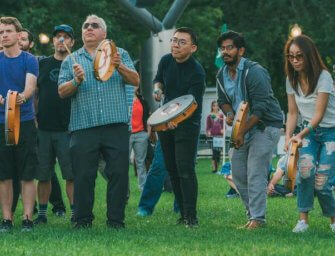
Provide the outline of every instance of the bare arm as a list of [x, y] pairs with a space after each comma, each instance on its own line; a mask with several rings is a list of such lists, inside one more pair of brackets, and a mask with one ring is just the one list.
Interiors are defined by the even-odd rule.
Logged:
[[285, 138], [287, 143], [289, 140], [292, 136], [297, 124], [298, 116], [299, 111], [296, 103], [294, 94], [288, 94], [288, 110], [286, 126], [286, 136]]
[[233, 123], [234, 117], [234, 115], [235, 117], [234, 112], [231, 105], [229, 104], [222, 104], [220, 107], [223, 112], [227, 118], [226, 117], [226, 122], [230, 127]]
[[66, 98], [71, 96], [77, 92], [78, 87], [74, 86], [71, 79], [71, 81], [66, 82], [62, 84], [58, 87], [58, 91], [60, 98]]
[[281, 179], [284, 173], [283, 172], [281, 169], [277, 169], [268, 185], [268, 194], [272, 194], [274, 192], [275, 186]]
[[2, 95], [0, 93], [0, 105], [3, 105], [5, 101]]
[[116, 52], [114, 56], [112, 58], [111, 62], [116, 65], [117, 68], [116, 68], [122, 77], [124, 79], [125, 83], [130, 84], [137, 87], [139, 86], [140, 80], [138, 73], [132, 69], [128, 68], [127, 66], [123, 64], [121, 60], [121, 56], [119, 52]]
[[26, 102], [26, 100], [30, 99], [33, 95], [36, 89], [37, 79], [38, 78], [34, 75], [30, 73], [27, 73], [26, 78], [25, 84], [25, 88], [23, 92], [18, 94], [17, 102], [18, 104], [22, 104]]
[[139, 76], [137, 72], [129, 68], [121, 63], [117, 69], [120, 74], [123, 78], [126, 83], [138, 87], [140, 82], [140, 80]]
[[73, 67], [73, 72], [75, 76], [72, 80], [65, 82], [58, 87], [58, 92], [61, 98], [67, 98], [67, 97], [71, 96], [77, 92], [78, 88], [82, 82], [83, 81], [84, 81], [85, 74], [84, 70], [80, 64], [74, 64]]
[[[322, 120], [328, 104], [329, 94], [327, 93], [319, 92], [316, 101], [315, 113], [309, 124], [313, 129], [317, 127], [318, 125]], [[305, 127], [300, 133], [293, 137], [292, 136], [292, 140], [298, 142], [298, 145], [301, 146], [302, 144], [302, 140], [305, 136], [309, 134], [310, 131], [308, 127]]]

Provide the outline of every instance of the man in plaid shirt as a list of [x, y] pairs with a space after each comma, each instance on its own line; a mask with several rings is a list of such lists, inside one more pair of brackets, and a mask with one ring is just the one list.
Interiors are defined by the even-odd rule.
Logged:
[[92, 212], [94, 200], [94, 190], [97, 173], [99, 154], [102, 154], [106, 163], [105, 173], [108, 179], [107, 192], [107, 226], [115, 229], [124, 228], [125, 208], [127, 198], [128, 184], [129, 153], [128, 110], [126, 99], [125, 84], [139, 86], [139, 76], [128, 53], [123, 49], [117, 47], [117, 52], [112, 58], [112, 63], [117, 67], [111, 78], [104, 82], [97, 80], [94, 75], [93, 68], [93, 58], [99, 43], [106, 38], [107, 31], [105, 20], [95, 15], [89, 15], [83, 24], [82, 29], [83, 47], [72, 54], [77, 63], [73, 63], [73, 58], [67, 57], [62, 64], [58, 82], [59, 86], [59, 95], [64, 98], [71, 97], [71, 114], [69, 128], [71, 133], [70, 150], [74, 175], [74, 199], [76, 228], [91, 227], [94, 217]]

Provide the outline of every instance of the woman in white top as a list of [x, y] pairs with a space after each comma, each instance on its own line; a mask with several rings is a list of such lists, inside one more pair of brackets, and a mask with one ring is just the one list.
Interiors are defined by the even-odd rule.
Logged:
[[[313, 209], [314, 192], [318, 198], [324, 216], [329, 217], [331, 222], [330, 227], [333, 232], [335, 232], [335, 202], [329, 182], [334, 175], [335, 169], [335, 96], [332, 78], [323, 62], [313, 41], [305, 35], [301, 35], [296, 37], [289, 39], [285, 47], [285, 52], [286, 58], [285, 65], [285, 69], [287, 77], [286, 84], [286, 89], [288, 97], [288, 117], [286, 127], [286, 150], [291, 141], [296, 141], [299, 145], [299, 156], [297, 182], [297, 202], [300, 218], [293, 231], [297, 233], [306, 231], [308, 228], [308, 212]], [[304, 124], [303, 129], [298, 134], [293, 135], [299, 113], [300, 113]]]

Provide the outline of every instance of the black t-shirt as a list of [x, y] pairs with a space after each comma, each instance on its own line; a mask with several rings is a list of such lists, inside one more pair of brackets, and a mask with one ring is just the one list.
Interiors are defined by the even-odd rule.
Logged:
[[52, 56], [40, 60], [39, 64], [39, 68], [40, 72], [37, 82], [38, 92], [38, 110], [37, 114], [38, 128], [42, 130], [51, 131], [67, 131], [69, 123], [70, 116], [71, 100], [70, 98], [62, 99], [59, 97], [58, 90], [58, 77], [62, 61], [57, 60]]
[[184, 122], [190, 122], [200, 124], [202, 110], [202, 106], [203, 96], [205, 88], [205, 72], [202, 66], [196, 59], [191, 56], [188, 60], [182, 63], [178, 63], [173, 57], [172, 54], [167, 54], [161, 58], [156, 76], [153, 83], [158, 82], [163, 83], [164, 103], [166, 103], [178, 97], [189, 94], [193, 95], [198, 105], [198, 106], [192, 117]]

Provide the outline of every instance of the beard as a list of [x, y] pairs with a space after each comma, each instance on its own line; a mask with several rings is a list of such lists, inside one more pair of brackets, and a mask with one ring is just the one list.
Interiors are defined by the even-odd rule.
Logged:
[[[233, 56], [233, 57], [227, 54], [222, 56], [223, 57], [223, 61], [224, 61], [226, 65], [231, 66], [235, 65], [237, 63], [238, 59], [238, 55]], [[224, 57], [230, 57], [230, 60], [225, 60]]]
[[22, 51], [29, 51], [30, 49], [29, 45], [22, 45], [21, 48]]

